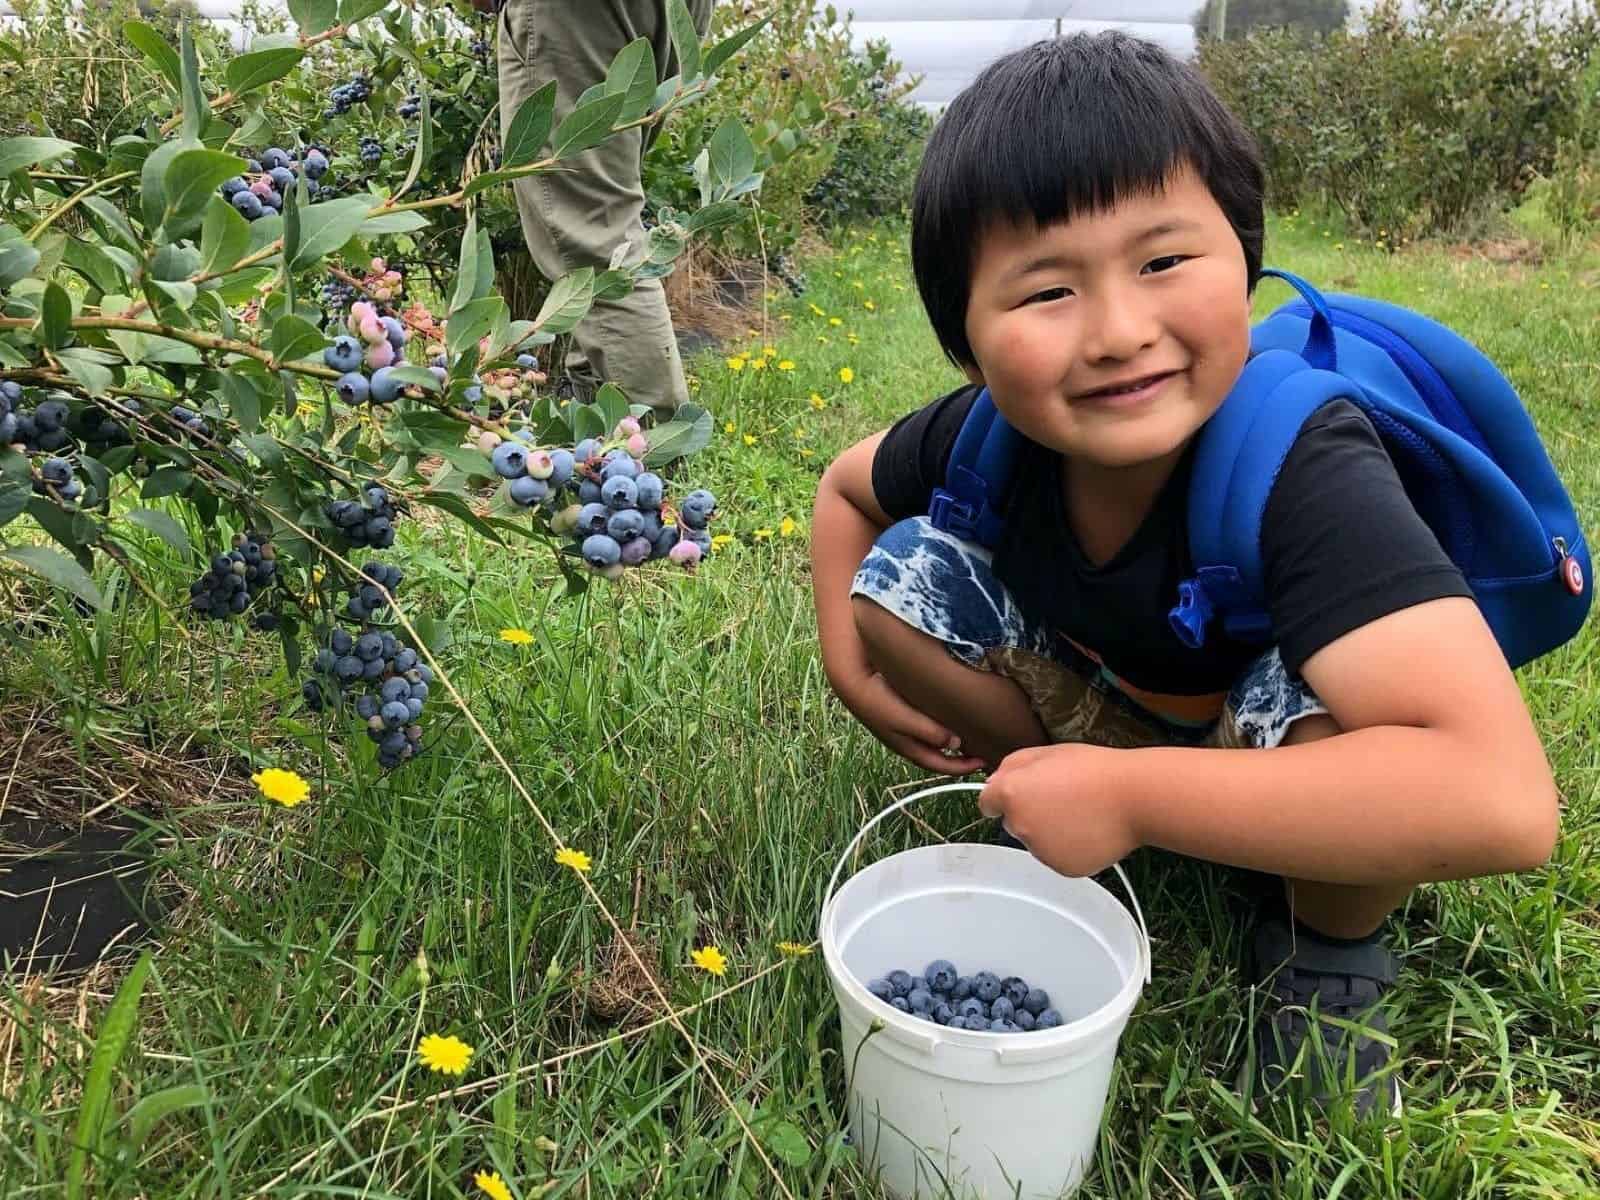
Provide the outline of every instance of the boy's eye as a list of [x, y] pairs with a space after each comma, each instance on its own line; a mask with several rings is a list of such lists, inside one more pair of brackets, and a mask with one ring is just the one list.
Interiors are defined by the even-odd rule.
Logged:
[[1071, 294], [1070, 289], [1063, 287], [1054, 287], [1037, 293], [1030, 297], [1025, 303], [1031, 303], [1035, 301], [1048, 301], [1064, 297]]
[[1166, 271], [1186, 260], [1187, 256], [1179, 255], [1167, 255], [1152, 260], [1146, 264], [1146, 269], [1156, 272]]

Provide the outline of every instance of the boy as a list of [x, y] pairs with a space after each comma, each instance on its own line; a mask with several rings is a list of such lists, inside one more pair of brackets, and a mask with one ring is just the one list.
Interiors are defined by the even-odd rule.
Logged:
[[[1278, 1004], [1256, 1026], [1257, 1090], [1273, 1090], [1300, 1061], [1320, 1096], [1356, 1079], [1355, 1109], [1399, 1112], [1399, 1090], [1384, 1042], [1322, 1025], [1330, 1076], [1308, 1039], [1308, 1007], [1386, 1032], [1380, 1001], [1396, 977], [1380, 926], [1416, 883], [1533, 868], [1550, 856], [1559, 823], [1556, 788], [1516, 683], [1463, 578], [1411, 505], [1370, 421], [1342, 400], [1309, 417], [1275, 482], [1262, 523], [1262, 549], [1275, 645], [1265, 651], [1216, 633], [1200, 650], [1180, 644], [1166, 617], [1189, 568], [1185, 513], [1192, 441], [1235, 383], [1248, 354], [1250, 298], [1262, 264], [1263, 173], [1256, 145], [1193, 69], [1145, 41], [1111, 31], [1040, 42], [998, 60], [952, 103], [932, 133], [916, 186], [911, 244], [917, 285], [941, 346], [971, 382], [846, 450], [822, 477], [814, 510], [814, 590], [824, 668], [840, 699], [882, 742], [921, 767], [953, 773], [992, 772], [979, 804], [1037, 857], [1065, 875], [1092, 875], [1144, 845], [1282, 877], [1283, 900], [1265, 906], [1252, 937], [1248, 982], [1269, 984]], [[994, 553], [935, 529], [925, 515], [962, 421], [981, 385], [1026, 441], [1005, 506], [1005, 531]]]

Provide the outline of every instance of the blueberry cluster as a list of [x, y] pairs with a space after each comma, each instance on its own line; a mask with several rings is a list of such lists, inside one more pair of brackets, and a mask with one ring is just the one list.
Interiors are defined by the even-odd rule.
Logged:
[[181, 423], [189, 433], [201, 438], [209, 438], [212, 430], [202, 416], [196, 411], [181, 405], [174, 405], [170, 411], [171, 417]]
[[371, 96], [371, 85], [364, 75], [358, 74], [346, 83], [334, 86], [329, 93], [329, 107], [324, 111], [324, 116], [330, 119], [344, 114], [356, 104], [366, 101]]
[[388, 605], [383, 589], [387, 589], [391, 596], [396, 593], [403, 579], [402, 570], [391, 564], [387, 565], [374, 560], [368, 562], [363, 569], [360, 582], [352, 586], [344, 611], [346, 615], [357, 621], [366, 622]]
[[[81, 438], [87, 445], [98, 448], [130, 444], [132, 439], [126, 426], [120, 418], [96, 404], [92, 404], [85, 407], [80, 414], [78, 424]], [[125, 398], [119, 402], [123, 408], [135, 414], [141, 412], [141, 405], [136, 398]]]
[[246, 175], [233, 177], [223, 182], [218, 191], [246, 220], [253, 221], [282, 210], [284, 194], [295, 185], [297, 176], [303, 173], [306, 179], [308, 195], [314, 198], [321, 188], [319, 181], [329, 169], [329, 161], [324, 151], [316, 147], [307, 148], [302, 159], [296, 159], [282, 148], [272, 147], [264, 151], [259, 159], [249, 159], [246, 164]]
[[771, 259], [769, 266], [794, 296], [803, 295], [807, 286], [805, 277], [787, 253], [780, 252]]
[[620, 421], [612, 437], [625, 443], [608, 451], [599, 439], [586, 439], [572, 449], [535, 449], [526, 430], [490, 448], [490, 461], [496, 473], [507, 481], [510, 500], [524, 508], [542, 504], [553, 510], [567, 491], [574, 499], [551, 515], [551, 529], [560, 536], [571, 536], [572, 546], [593, 570], [615, 580], [625, 569], [662, 556], [690, 568], [712, 549], [706, 525], [715, 511], [715, 496], [702, 489], [689, 493], [677, 507], [677, 524], [667, 524], [663, 517], [665, 483], [657, 474], [644, 470], [642, 458], [649, 448], [636, 419], [628, 417]]
[[385, 549], [393, 545], [395, 536], [393, 527], [396, 511], [385, 488], [373, 484], [364, 490], [363, 497], [365, 503], [349, 500], [329, 501], [325, 507], [325, 513], [352, 546]]
[[376, 167], [383, 157], [384, 151], [382, 143], [370, 136], [364, 136], [359, 140], [358, 149], [359, 155], [365, 165], [369, 167]]
[[926, 1021], [956, 1029], [1002, 1033], [1041, 1031], [1063, 1025], [1063, 1015], [1051, 1005], [1048, 993], [1013, 975], [1003, 979], [993, 972], [983, 970], [971, 976], [961, 976], [952, 962], [940, 959], [928, 964], [920, 977], [903, 970], [894, 970], [867, 983], [867, 988], [874, 996], [900, 1011]]
[[40, 495], [48, 495], [53, 491], [63, 502], [70, 503], [77, 500], [82, 494], [82, 486], [75, 477], [73, 465], [69, 460], [59, 457], [50, 457], [41, 464], [38, 474], [32, 480], [33, 491]]
[[480, 37], [473, 40], [470, 44], [470, 50], [473, 55], [481, 60], [486, 60], [490, 51], [490, 43], [485, 39]]
[[323, 307], [330, 318], [334, 318], [335, 314], [343, 313], [346, 309], [357, 297], [357, 288], [334, 276], [330, 276], [323, 284], [321, 294]]
[[[347, 404], [388, 404], [397, 399], [404, 385], [393, 376], [393, 366], [403, 363], [403, 353], [408, 334], [404, 326], [395, 316], [381, 315], [369, 301], [358, 301], [351, 305], [346, 325], [348, 333], [339, 335], [323, 352], [325, 365], [342, 373], [335, 386], [340, 399]], [[363, 371], [363, 367], [371, 370], [370, 376]]]
[[421, 107], [421, 99], [418, 94], [412, 93], [407, 96], [398, 107], [398, 116], [404, 120], [411, 120], [420, 115]]
[[31, 409], [24, 407], [25, 396], [22, 387], [14, 380], [0, 381], [0, 445], [20, 444], [26, 451], [52, 453], [66, 447], [72, 441], [66, 426], [71, 410], [65, 401], [52, 397], [41, 402]]
[[[318, 712], [349, 690], [367, 688], [355, 697], [357, 714], [365, 721], [369, 738], [377, 744], [380, 767], [394, 769], [421, 749], [422, 728], [419, 723], [434, 674], [413, 649], [387, 631], [366, 626], [357, 635], [336, 626], [317, 653], [313, 667], [315, 675], [304, 682], [301, 693], [308, 706]], [[400, 574], [395, 567], [371, 560], [362, 569], [363, 582], [356, 587], [352, 600], [379, 584], [393, 592], [399, 586]]]
[[208, 571], [190, 585], [190, 608], [202, 618], [221, 619], [244, 612], [254, 598], [253, 587], [257, 592], [271, 585], [276, 573], [276, 552], [264, 533], [247, 532], [234, 536], [232, 551], [213, 557]]

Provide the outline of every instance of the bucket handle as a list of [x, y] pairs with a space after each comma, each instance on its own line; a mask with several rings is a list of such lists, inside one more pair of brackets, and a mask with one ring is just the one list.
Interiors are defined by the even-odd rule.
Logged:
[[[956, 782], [928, 787], [912, 793], [887, 806], [865, 823], [848, 844], [832, 872], [821, 907], [821, 924], [825, 924], [828, 909], [833, 899], [839, 876], [849, 858], [869, 832], [884, 819], [922, 798], [952, 791], [982, 791], [985, 784], [970, 782]], [[1147, 986], [1152, 982], [1153, 953], [1147, 925], [1134, 890], [1120, 863], [1112, 864], [1126, 891], [1136, 917], [1140, 936], [1140, 948], [1144, 961], [1144, 978]]]

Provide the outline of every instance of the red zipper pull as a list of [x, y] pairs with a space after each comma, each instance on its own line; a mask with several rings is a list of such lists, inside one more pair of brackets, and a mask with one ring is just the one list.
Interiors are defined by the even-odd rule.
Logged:
[[1567, 544], [1564, 538], [1556, 537], [1553, 542], [1558, 555], [1558, 574], [1568, 591], [1575, 596], [1580, 596], [1584, 593], [1585, 581], [1581, 561], [1568, 553]]

